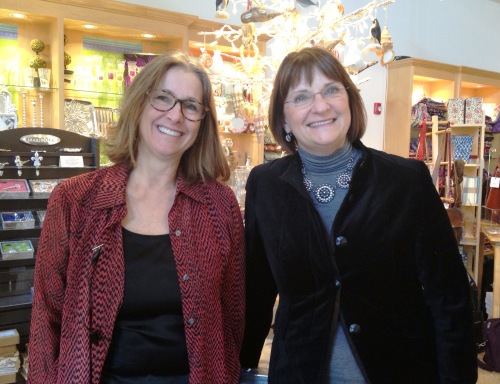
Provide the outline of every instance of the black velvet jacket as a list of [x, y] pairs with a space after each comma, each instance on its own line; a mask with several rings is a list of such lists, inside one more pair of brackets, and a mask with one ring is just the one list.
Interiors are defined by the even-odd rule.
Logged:
[[355, 167], [350, 187], [335, 219], [331, 237], [326, 234], [321, 220], [302, 182], [300, 159], [297, 153], [254, 168], [247, 182], [246, 204], [247, 280], [247, 309], [246, 328], [241, 360], [243, 368], [257, 366], [264, 341], [271, 325], [273, 304], [279, 293], [279, 305], [275, 321], [268, 383], [328, 383], [328, 370], [335, 327], [338, 321], [345, 327], [356, 357], [369, 383], [394, 384], [475, 383], [477, 378], [476, 351], [472, 330], [472, 311], [467, 277], [446, 212], [433, 184], [427, 167], [420, 161], [406, 159], [367, 148], [359, 141], [353, 145], [363, 151], [363, 157]]

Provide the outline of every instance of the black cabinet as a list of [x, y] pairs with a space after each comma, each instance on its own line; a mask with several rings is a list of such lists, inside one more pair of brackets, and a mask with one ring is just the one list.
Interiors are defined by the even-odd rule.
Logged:
[[[46, 210], [49, 197], [35, 194], [28, 181], [29, 190], [27, 196], [11, 198], [3, 191], [2, 185], [10, 186], [6, 180], [15, 180], [14, 185], [21, 184], [26, 180], [34, 182], [45, 180], [61, 180], [99, 168], [99, 139], [80, 135], [75, 133], [53, 128], [19, 128], [0, 132], [0, 212], [20, 213], [30, 211], [35, 219], [33, 228], [5, 229], [0, 225], [0, 243], [29, 240], [34, 248], [34, 258], [0, 260], [0, 330], [15, 328], [19, 331], [21, 341], [19, 347], [20, 351], [24, 351], [29, 335], [29, 326], [31, 315], [33, 276], [36, 259], [36, 252], [42, 224], [36, 212]], [[44, 158], [37, 165], [36, 156]], [[20, 157], [16, 163], [16, 156]]]

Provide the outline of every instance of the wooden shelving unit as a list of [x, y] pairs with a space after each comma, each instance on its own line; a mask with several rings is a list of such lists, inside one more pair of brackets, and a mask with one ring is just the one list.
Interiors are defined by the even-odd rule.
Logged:
[[483, 103], [500, 103], [500, 73], [413, 58], [390, 62], [387, 66], [386, 112], [384, 126], [384, 151], [405, 157], [409, 156], [409, 149], [411, 125], [411, 110], [416, 98], [426, 97], [446, 101], [451, 98], [483, 97]]

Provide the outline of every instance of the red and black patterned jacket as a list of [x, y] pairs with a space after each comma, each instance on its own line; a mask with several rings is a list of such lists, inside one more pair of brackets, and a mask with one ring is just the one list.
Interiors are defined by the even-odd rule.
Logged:
[[[56, 187], [51, 195], [36, 257], [33, 310], [29, 345], [30, 361], [28, 382], [32, 384], [99, 383], [103, 365], [110, 345], [114, 323], [123, 299], [124, 281], [124, 267], [121, 222], [126, 213], [125, 191], [128, 178], [127, 168], [121, 166], [112, 166], [69, 179]], [[190, 369], [190, 383], [237, 383], [240, 371], [238, 356], [241, 344], [244, 324], [244, 254], [245, 250], [242, 219], [236, 199], [229, 187], [210, 181], [204, 184], [187, 184], [179, 174], [175, 202], [169, 214], [170, 235], [181, 291]], [[103, 243], [99, 257], [92, 262], [93, 248]], [[95, 345], [90, 342], [89, 329], [93, 329], [98, 336]]]

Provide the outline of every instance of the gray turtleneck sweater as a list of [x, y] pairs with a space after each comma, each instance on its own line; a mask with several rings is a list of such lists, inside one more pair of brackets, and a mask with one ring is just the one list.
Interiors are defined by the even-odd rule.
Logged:
[[[361, 157], [362, 153], [347, 142], [344, 146], [339, 149], [329, 156], [317, 156], [306, 152], [299, 146], [298, 151], [304, 167], [307, 178], [312, 181], [312, 190], [309, 191], [314, 205], [321, 217], [327, 233], [330, 235], [334, 219], [349, 189], [336, 186], [336, 181], [339, 175], [347, 172], [352, 177], [352, 168]], [[337, 327], [330, 365], [330, 377], [329, 382], [339, 384], [364, 384], [366, 383], [351, 350], [342, 327]], [[328, 202], [321, 202], [316, 198], [315, 193], [316, 189], [323, 184], [329, 184], [334, 190], [334, 196], [332, 200]], [[353, 161], [349, 164], [351, 157], [351, 152], [353, 155]]]

